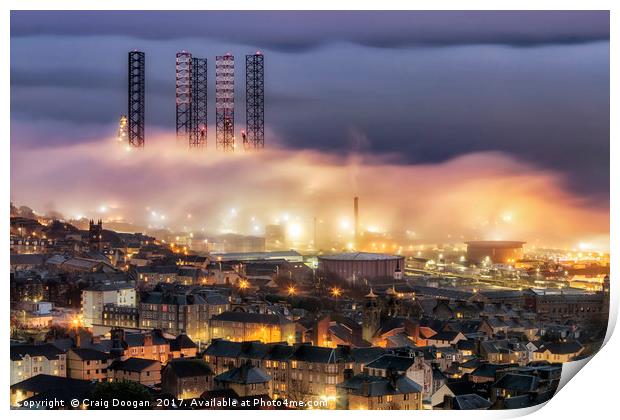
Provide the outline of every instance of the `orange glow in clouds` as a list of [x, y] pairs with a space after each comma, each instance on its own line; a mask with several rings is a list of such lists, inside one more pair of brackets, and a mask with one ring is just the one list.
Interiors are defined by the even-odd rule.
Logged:
[[360, 216], [362, 225], [388, 231], [410, 232], [419, 240], [454, 242], [469, 239], [519, 239], [531, 244], [574, 247], [581, 243], [587, 243], [598, 249], [609, 249], [609, 209], [590, 202], [562, 188], [561, 176], [552, 172], [538, 170], [505, 154], [495, 153], [479, 153], [466, 155], [439, 164], [403, 165], [389, 162], [394, 157], [353, 154], [344, 158], [319, 152], [270, 147], [259, 153], [217, 153], [211, 141], [206, 151], [176, 147], [174, 137], [150, 135], [143, 150], [128, 150], [108, 140], [69, 147], [12, 151], [12, 201], [43, 211], [54, 209], [67, 215], [82, 214], [88, 216], [104, 203], [115, 203], [116, 212], [126, 220], [146, 225], [152, 222], [147, 207], [166, 215], [165, 224], [173, 228], [204, 229], [208, 232], [229, 231], [252, 233], [271, 223], [290, 218], [288, 230], [303, 240], [312, 238], [314, 218], [325, 224], [330, 232], [341, 232], [344, 219], [352, 229], [352, 201], [354, 196], [360, 196]]

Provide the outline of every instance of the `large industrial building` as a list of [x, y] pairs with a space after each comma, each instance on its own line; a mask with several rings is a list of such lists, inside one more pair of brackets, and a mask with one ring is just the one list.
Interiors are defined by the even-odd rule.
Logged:
[[523, 258], [523, 246], [526, 242], [518, 241], [466, 241], [467, 249], [467, 258], [469, 262], [477, 264], [487, 262], [497, 264], [510, 264]]
[[348, 281], [353, 282], [365, 279], [370, 279], [384, 277], [393, 277], [396, 272], [404, 268], [404, 256], [375, 253], [355, 252], [351, 253], [343, 253], [319, 256], [318, 261], [319, 270], [328, 273], [336, 274]]

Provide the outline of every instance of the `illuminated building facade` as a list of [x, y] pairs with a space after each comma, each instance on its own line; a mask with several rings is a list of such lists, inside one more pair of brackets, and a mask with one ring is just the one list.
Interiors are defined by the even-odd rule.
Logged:
[[136, 303], [136, 292], [132, 285], [125, 283], [120, 284], [98, 284], [87, 288], [82, 291], [82, 307], [83, 323], [84, 327], [90, 328], [94, 325], [102, 325], [104, 306], [107, 304], [115, 304], [121, 306], [135, 307]]
[[66, 357], [65, 353], [54, 346], [46, 343], [37, 345], [29, 344], [10, 345], [10, 355], [11, 365], [10, 369], [11, 375], [11, 385], [25, 380], [37, 375], [43, 374], [64, 377], [66, 376]]
[[138, 305], [139, 311], [140, 327], [144, 329], [159, 329], [167, 333], [175, 335], [186, 333], [194, 340], [201, 341], [207, 340], [208, 324], [210, 313], [208, 304], [204, 298], [198, 294], [185, 292], [177, 292], [165, 290], [147, 292]]
[[284, 342], [293, 343], [295, 340], [295, 324], [291, 321], [281, 316], [273, 314], [261, 314], [241, 312], [233, 312], [229, 311], [212, 317], [209, 323], [209, 335], [211, 339], [215, 339], [220, 338], [235, 341], [247, 341], [258, 340], [265, 343], [278, 342]]
[[403, 374], [399, 375], [392, 375], [388, 377], [376, 376], [372, 376], [365, 373], [346, 377], [344, 382], [338, 385], [338, 397], [339, 408], [344, 409], [375, 410], [422, 410], [422, 390], [421, 386]]
[[337, 385], [345, 379], [345, 370], [350, 369], [355, 373], [362, 372], [364, 365], [384, 353], [385, 349], [375, 348], [352, 349], [348, 347], [329, 348], [303, 344], [295, 346], [273, 343], [269, 344], [258, 342], [236, 342], [215, 339], [205, 351], [205, 359], [218, 375], [232, 368], [239, 367], [250, 361], [253, 365], [262, 369], [272, 378], [272, 392], [274, 398], [285, 398], [308, 401], [325, 400], [332, 409], [336, 406]]

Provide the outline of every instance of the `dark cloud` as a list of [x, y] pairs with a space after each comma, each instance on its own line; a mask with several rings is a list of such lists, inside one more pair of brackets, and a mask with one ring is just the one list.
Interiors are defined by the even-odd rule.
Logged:
[[444, 46], [482, 44], [499, 44], [523, 47], [550, 44], [571, 44], [605, 40], [609, 40], [609, 13], [605, 11], [457, 11], [446, 12], [430, 11], [382, 11], [376, 12], [354, 11], [324, 12], [318, 11], [256, 12], [194, 11], [14, 11], [11, 15], [11, 36], [62, 35], [66, 36], [121, 35], [150, 40], [166, 40], [184, 38], [211, 38], [285, 52], [304, 51], [334, 42], [348, 42], [379, 48], [394, 48], [416, 46]]
[[[405, 163], [434, 164], [468, 153], [498, 151], [514, 156], [543, 170], [561, 174], [567, 188], [574, 188], [588, 200], [608, 205], [609, 189], [609, 18], [608, 12], [362, 12], [268, 12], [12, 12], [11, 77], [12, 146], [29, 148], [70, 145], [115, 136], [119, 115], [126, 110], [126, 52], [136, 47], [147, 51], [147, 133], [174, 130], [174, 53], [182, 48], [208, 58], [229, 50], [237, 57], [236, 126], [239, 131], [245, 124], [243, 56], [256, 48], [278, 50], [266, 54], [266, 122], [279, 143], [291, 149], [311, 149], [342, 155], [355, 147]], [[210, 61], [209, 122], [214, 125], [214, 69]], [[266, 141], [271, 146], [276, 140], [270, 134]], [[404, 49], [417, 44], [425, 48]]]
[[[126, 89], [126, 77], [125, 73], [105, 71], [97, 69], [65, 68], [51, 69], [20, 69], [12, 68], [10, 73], [12, 86], [25, 87], [46, 87], [69, 88], [108, 89]], [[149, 79], [149, 86], [150, 92], [156, 94], [162, 94], [169, 93], [171, 83], [166, 81]]]

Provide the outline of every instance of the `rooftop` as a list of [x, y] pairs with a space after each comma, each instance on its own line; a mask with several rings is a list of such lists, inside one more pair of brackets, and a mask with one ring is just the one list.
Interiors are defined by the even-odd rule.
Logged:
[[337, 261], [344, 260], [349, 261], [353, 260], [358, 261], [373, 261], [392, 260], [403, 259], [404, 257], [396, 255], [376, 253], [358, 252], [353, 252], [349, 253], [341, 253], [318, 256], [320, 260], [333, 260]]

